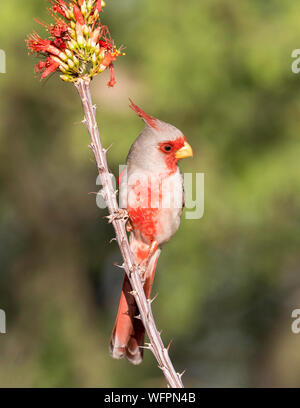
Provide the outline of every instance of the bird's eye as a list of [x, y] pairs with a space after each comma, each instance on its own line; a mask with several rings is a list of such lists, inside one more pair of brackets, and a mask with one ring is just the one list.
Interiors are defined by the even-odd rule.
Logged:
[[164, 144], [163, 149], [165, 152], [170, 152], [172, 150], [172, 146], [168, 144], [169, 145], [165, 145]]

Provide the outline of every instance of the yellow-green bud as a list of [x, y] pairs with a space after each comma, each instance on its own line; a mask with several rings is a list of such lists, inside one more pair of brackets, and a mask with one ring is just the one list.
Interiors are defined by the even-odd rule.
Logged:
[[76, 37], [76, 31], [73, 29], [69, 29], [69, 34], [72, 40], [73, 38], [75, 41]]
[[79, 61], [77, 57], [75, 56], [73, 56], [73, 61], [76, 66], [80, 65], [79, 64]]
[[66, 69], [65, 64], [63, 66], [62, 63], [59, 67], [59, 68], [63, 73], [67, 73], [69, 69], [69, 68], [68, 65]]
[[75, 40], [71, 39], [72, 40], [68, 41], [68, 45], [67, 43], [69, 49], [71, 50], [75, 50], [77, 48], [77, 44]]
[[86, 45], [86, 43], [84, 37], [81, 35], [77, 35], [77, 43], [80, 44], [78, 45], [82, 47]]
[[83, 34], [87, 37], [88, 37], [90, 32], [88, 27], [89, 26], [85, 25], [83, 27]]
[[60, 77], [63, 81], [72, 82], [72, 77], [71, 77], [68, 75], [60, 75]]
[[88, 11], [91, 11], [94, 5], [94, 0], [88, 0], [87, 7]]
[[98, 43], [95, 48], [95, 51], [96, 55], [99, 55], [100, 51], [100, 47]]
[[[71, 19], [73, 12], [70, 12], [72, 11], [67, 9], [67, 8], [64, 8], [64, 11], [67, 19]], [[73, 17], [74, 19], [74, 14]]]
[[104, 70], [108, 67], [106, 66], [105, 66], [101, 64], [100, 66], [99, 64], [99, 68], [98, 72], [100, 73], [104, 71], [106, 71]]
[[81, 7], [81, 12], [83, 16], [85, 16], [87, 12], [87, 10], [86, 3], [84, 2]]
[[66, 54], [62, 52], [59, 54], [59, 57], [61, 60], [66, 61], [68, 58]]
[[65, 50], [66, 55], [70, 58], [73, 58], [73, 54], [67, 47]]
[[76, 20], [75, 16], [73, 10], [74, 9], [70, 9], [68, 12], [69, 16], [68, 17], [66, 12], [66, 16], [69, 20], [70, 19], [72, 18], [75, 22]]
[[68, 61], [68, 66], [73, 69], [75, 66], [74, 62], [70, 59], [68, 59], [67, 63]]

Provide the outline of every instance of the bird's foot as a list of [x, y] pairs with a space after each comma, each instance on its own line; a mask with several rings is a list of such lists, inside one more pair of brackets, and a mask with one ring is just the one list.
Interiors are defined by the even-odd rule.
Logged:
[[129, 215], [126, 209], [118, 209], [118, 211], [114, 212], [114, 213], [107, 216], [104, 218], [107, 218], [109, 223], [111, 223], [116, 220], [121, 220], [125, 222], [127, 222], [129, 219]]
[[135, 264], [134, 263], [133, 268], [130, 274], [130, 275], [134, 272], [138, 274], [140, 277], [142, 285], [144, 285], [145, 281], [145, 273], [146, 271], [145, 266], [144, 266], [141, 264]]
[[137, 266], [137, 271], [140, 277], [142, 284], [146, 283], [145, 282], [145, 277], [146, 269], [145, 265], [142, 264], [144, 263], [139, 263]]

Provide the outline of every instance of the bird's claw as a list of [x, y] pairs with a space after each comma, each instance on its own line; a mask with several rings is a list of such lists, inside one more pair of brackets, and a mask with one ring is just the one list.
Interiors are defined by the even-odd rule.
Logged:
[[117, 209], [119, 210], [105, 217], [107, 218], [109, 223], [111, 223], [116, 220], [121, 220], [125, 222], [127, 222], [129, 218], [129, 215], [126, 209]]
[[138, 266], [138, 271], [142, 284], [146, 283], [145, 282], [145, 277], [146, 269], [144, 265], [140, 263]]
[[141, 280], [142, 284], [146, 283], [145, 282], [145, 268], [140, 264], [135, 264], [134, 263], [133, 268], [130, 272], [130, 278], [133, 272], [134, 272], [138, 274]]

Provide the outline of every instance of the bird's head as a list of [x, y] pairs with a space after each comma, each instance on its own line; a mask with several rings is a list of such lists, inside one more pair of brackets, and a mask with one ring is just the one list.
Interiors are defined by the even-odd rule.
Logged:
[[167, 171], [172, 173], [177, 170], [177, 163], [179, 159], [190, 157], [194, 154], [191, 147], [187, 142], [185, 137], [181, 131], [175, 127], [165, 122], [159, 120], [152, 116], [147, 114], [130, 100], [130, 107], [142, 118], [146, 125], [145, 128], [131, 147], [128, 157], [128, 165], [131, 162], [140, 167], [152, 171]]

